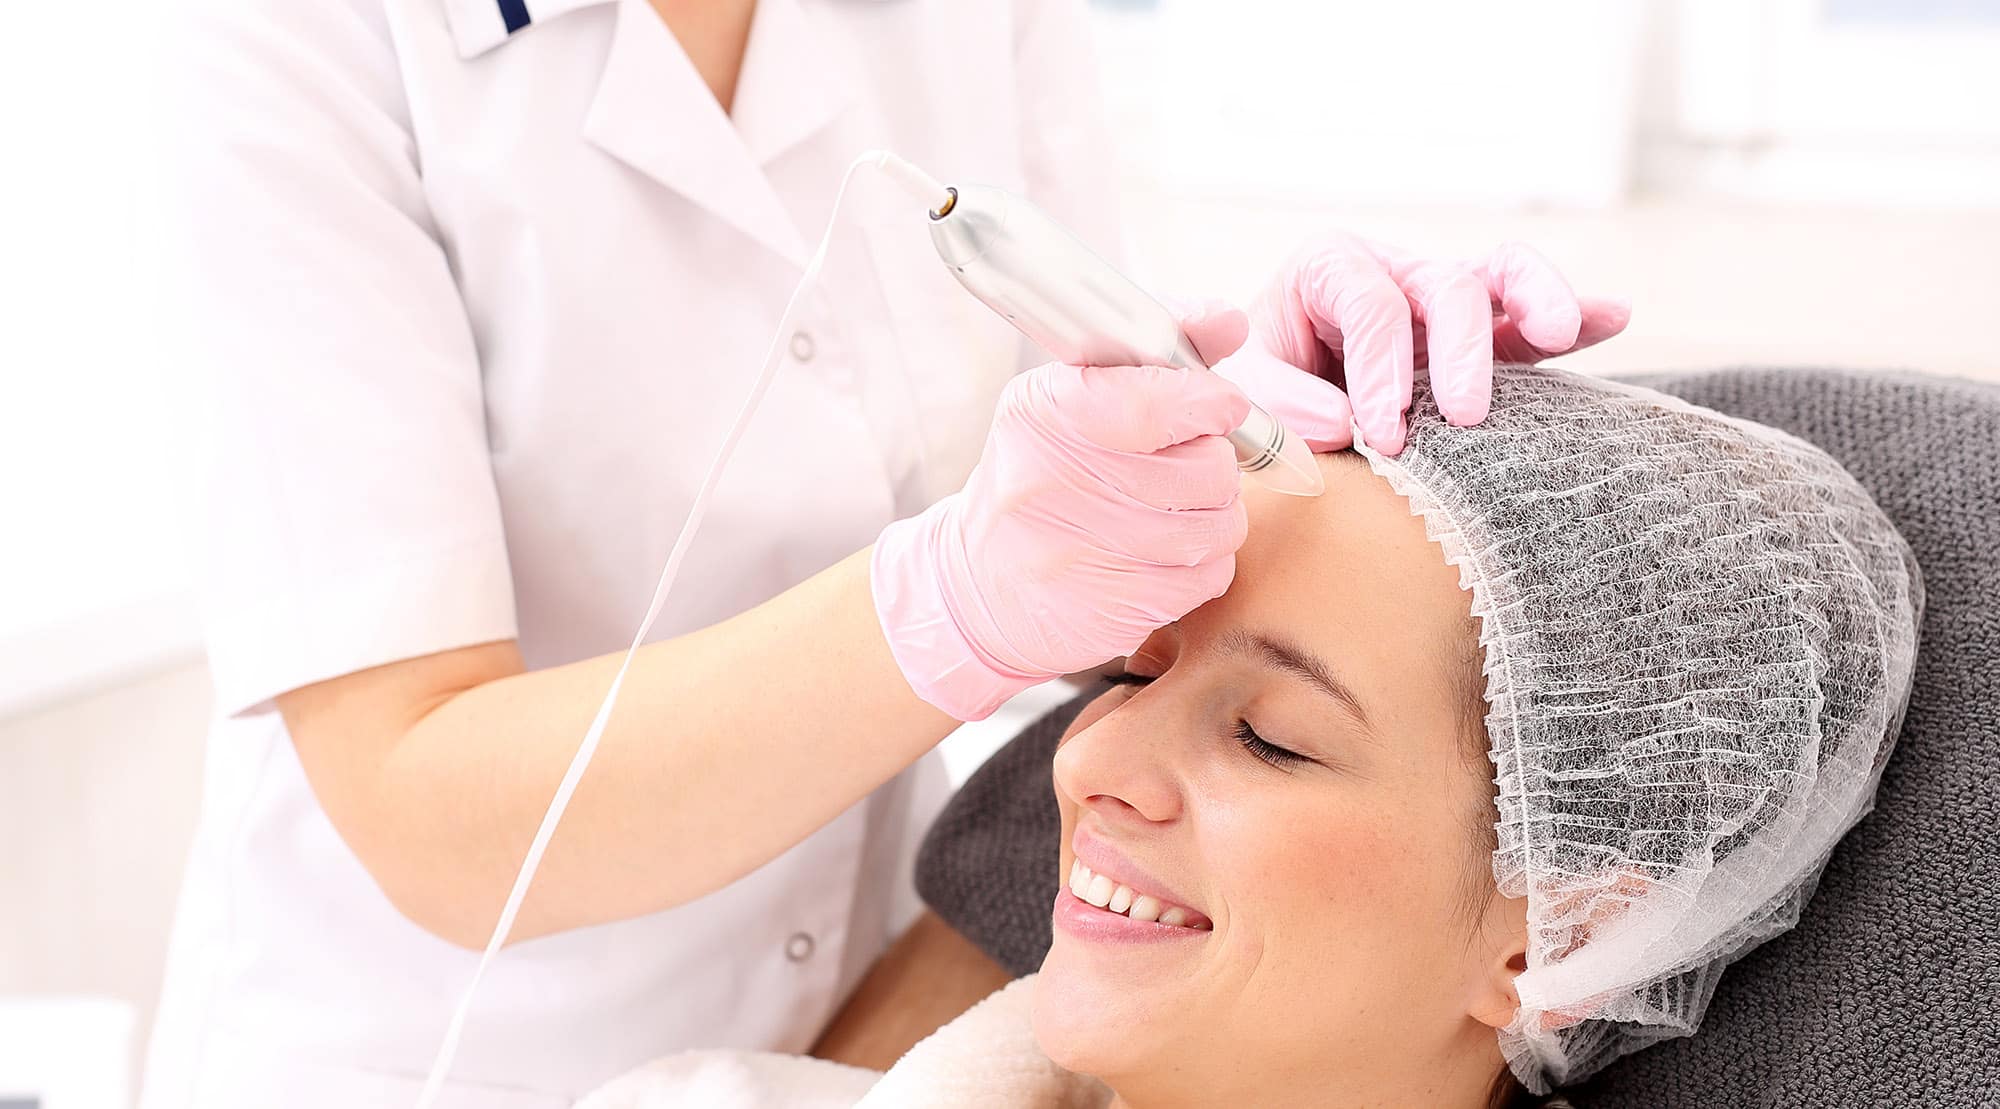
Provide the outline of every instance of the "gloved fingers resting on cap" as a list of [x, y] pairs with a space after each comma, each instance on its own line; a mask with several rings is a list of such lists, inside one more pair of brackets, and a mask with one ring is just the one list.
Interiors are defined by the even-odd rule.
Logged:
[[[1295, 255], [1268, 286], [1253, 311], [1251, 346], [1343, 387], [1353, 420], [1367, 445], [1392, 456], [1400, 452], [1409, 432], [1406, 418], [1416, 371], [1427, 371], [1437, 409], [1448, 423], [1466, 427], [1483, 420], [1491, 405], [1493, 361], [1532, 362], [1584, 348], [1619, 333], [1629, 320], [1630, 306], [1622, 299], [1578, 297], [1558, 270], [1538, 251], [1510, 242], [1475, 263], [1423, 258], [1351, 234], [1333, 233], [1315, 241]], [[1319, 449], [1338, 449], [1347, 433], [1324, 437], [1301, 431]]]

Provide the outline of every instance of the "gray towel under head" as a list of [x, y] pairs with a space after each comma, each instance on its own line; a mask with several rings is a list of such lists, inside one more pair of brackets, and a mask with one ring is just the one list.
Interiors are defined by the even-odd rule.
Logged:
[[[1870, 492], [1915, 549], [1928, 593], [1914, 687], [1899, 743], [1882, 779], [1875, 810], [1836, 850], [1798, 927], [1748, 955], [1726, 973], [1697, 1036], [1662, 1043], [1621, 1060], [1569, 1095], [1581, 1109], [1676, 1109], [1700, 1106], [1832, 1107], [1875, 1106], [2000, 1107], [2000, 387], [1924, 375], [1805, 370], [1742, 369], [1626, 378], [1703, 406], [1789, 431], [1833, 454]], [[1049, 944], [1059, 833], [1049, 764], [1060, 733], [1094, 694], [1085, 694], [1034, 724], [977, 772], [936, 822], [918, 858], [918, 889], [933, 908], [1013, 974], [1036, 970]]]

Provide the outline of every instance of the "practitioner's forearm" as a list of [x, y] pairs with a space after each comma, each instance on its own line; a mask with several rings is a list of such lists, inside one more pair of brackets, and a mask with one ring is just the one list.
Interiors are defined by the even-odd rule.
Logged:
[[[932, 748], [957, 723], [912, 694], [883, 640], [870, 599], [865, 550], [753, 610], [706, 629], [640, 649], [598, 751], [552, 843], [513, 933], [521, 939], [669, 908], [723, 887], [800, 841]], [[458, 651], [428, 659], [431, 676], [413, 674], [384, 695], [381, 670], [347, 677], [281, 698], [316, 791], [345, 838], [398, 907], [425, 928], [463, 946], [483, 945], [541, 817], [620, 662], [615, 654], [541, 671], [523, 672], [511, 643], [469, 649], [489, 657], [449, 661]], [[372, 714], [358, 708], [370, 700], [405, 707], [400, 727], [393, 707]], [[326, 690], [373, 674], [375, 689]]]

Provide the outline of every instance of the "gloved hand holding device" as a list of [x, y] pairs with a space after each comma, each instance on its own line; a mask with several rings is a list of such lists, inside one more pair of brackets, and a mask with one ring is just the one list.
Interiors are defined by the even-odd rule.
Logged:
[[[960, 719], [980, 719], [1021, 689], [1128, 654], [1153, 631], [1224, 592], [1246, 529], [1235, 454], [1223, 435], [1243, 422], [1250, 409], [1244, 394], [1217, 373], [1154, 366], [1087, 367], [1050, 363], [1015, 378], [1003, 396], [980, 461], [963, 490], [882, 531], [874, 549], [871, 576], [877, 612], [892, 652], [918, 696]], [[1248, 330], [1242, 312], [1208, 306], [1182, 315], [1182, 330], [1211, 364], [1233, 352]]]

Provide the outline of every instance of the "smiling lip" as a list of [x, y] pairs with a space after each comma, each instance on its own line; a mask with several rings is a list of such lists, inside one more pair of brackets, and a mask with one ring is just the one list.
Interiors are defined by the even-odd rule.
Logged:
[[1138, 867], [1089, 830], [1087, 825], [1079, 823], [1073, 836], [1071, 846], [1074, 857], [1094, 872], [1107, 875], [1139, 892], [1149, 894], [1161, 901], [1185, 907], [1191, 913], [1199, 915], [1191, 901]]
[[1209, 930], [1134, 920], [1127, 916], [1100, 909], [1078, 898], [1066, 887], [1059, 892], [1054, 905], [1052, 923], [1057, 932], [1084, 940], [1103, 943], [1133, 944], [1208, 938], [1214, 934]]

